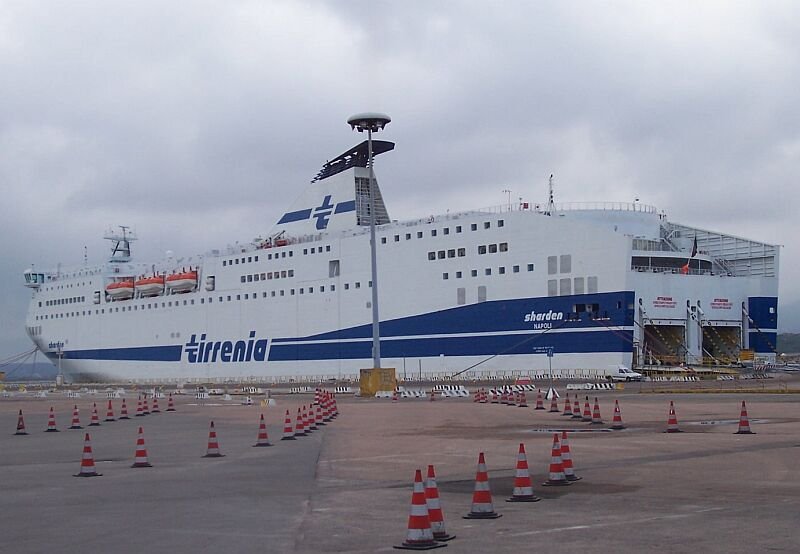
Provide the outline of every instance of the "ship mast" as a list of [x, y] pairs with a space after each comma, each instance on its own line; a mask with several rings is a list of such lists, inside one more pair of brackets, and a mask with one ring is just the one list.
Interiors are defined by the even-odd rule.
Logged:
[[136, 240], [136, 236], [129, 226], [119, 225], [119, 232], [112, 229], [107, 232], [103, 239], [113, 242], [112, 252], [108, 262], [117, 263], [129, 262], [131, 259], [131, 251], [130, 242]]

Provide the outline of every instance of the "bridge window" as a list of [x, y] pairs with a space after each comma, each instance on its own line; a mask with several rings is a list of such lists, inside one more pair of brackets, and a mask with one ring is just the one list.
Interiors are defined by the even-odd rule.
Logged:
[[571, 273], [571, 255], [560, 255], [560, 273]]
[[598, 280], [597, 276], [591, 276], [587, 278], [587, 292], [591, 294], [592, 293], [597, 293], [598, 289]]
[[560, 289], [560, 295], [564, 296], [567, 295], [571, 295], [571, 285], [572, 281], [568, 278], [562, 278], [559, 283]]
[[577, 294], [584, 294], [584, 278], [582, 277], [577, 277], [575, 278], [574, 279], [574, 293]]
[[558, 296], [558, 284], [557, 280], [553, 279], [547, 281], [548, 293], [548, 297], [551, 297]]
[[558, 271], [558, 261], [557, 256], [548, 256], [547, 260], [548, 266], [548, 275], [555, 275]]

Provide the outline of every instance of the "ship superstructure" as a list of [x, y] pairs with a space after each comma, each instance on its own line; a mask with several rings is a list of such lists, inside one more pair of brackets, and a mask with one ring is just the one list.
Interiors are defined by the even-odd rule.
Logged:
[[[476, 376], [550, 368], [565, 372], [614, 366], [727, 364], [749, 351], [764, 360], [775, 359], [779, 247], [669, 222], [665, 214], [640, 203], [555, 204], [551, 198], [541, 206], [526, 202], [405, 221], [392, 221], [376, 183], [377, 251], [380, 281], [382, 365], [415, 374], [444, 375], [467, 369]], [[26, 327], [31, 340], [53, 360], [59, 358], [65, 374], [80, 381], [172, 381], [262, 378], [324, 378], [353, 376], [371, 364], [371, 293], [369, 251], [369, 174], [365, 141], [327, 163], [265, 238], [187, 260], [137, 264], [131, 254], [132, 233], [125, 227], [105, 235], [113, 244], [112, 255], [104, 265], [52, 272], [28, 270], [23, 275], [32, 295]], [[376, 156], [394, 149], [392, 142], [372, 141]]]

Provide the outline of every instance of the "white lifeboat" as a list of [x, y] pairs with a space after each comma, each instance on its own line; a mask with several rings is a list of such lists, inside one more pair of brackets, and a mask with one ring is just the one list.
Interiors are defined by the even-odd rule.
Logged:
[[166, 277], [166, 285], [170, 292], [177, 293], [183, 293], [191, 291], [195, 289], [197, 285], [198, 276], [196, 270], [184, 271], [186, 270], [172, 274]]
[[136, 280], [134, 284], [136, 292], [137, 292], [143, 297], [149, 297], [159, 295], [163, 293], [165, 285], [164, 275], [156, 275], [149, 277], [142, 277]]
[[123, 300], [132, 298], [134, 294], [134, 281], [130, 279], [123, 280], [110, 283], [106, 286], [106, 291], [113, 300]]

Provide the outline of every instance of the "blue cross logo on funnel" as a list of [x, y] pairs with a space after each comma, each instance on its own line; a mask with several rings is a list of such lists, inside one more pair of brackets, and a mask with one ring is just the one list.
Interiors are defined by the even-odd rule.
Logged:
[[316, 218], [316, 229], [321, 230], [326, 228], [328, 223], [328, 219], [332, 213], [335, 205], [331, 201], [332, 195], [326, 195], [321, 205], [315, 208], [312, 214], [312, 217]]

